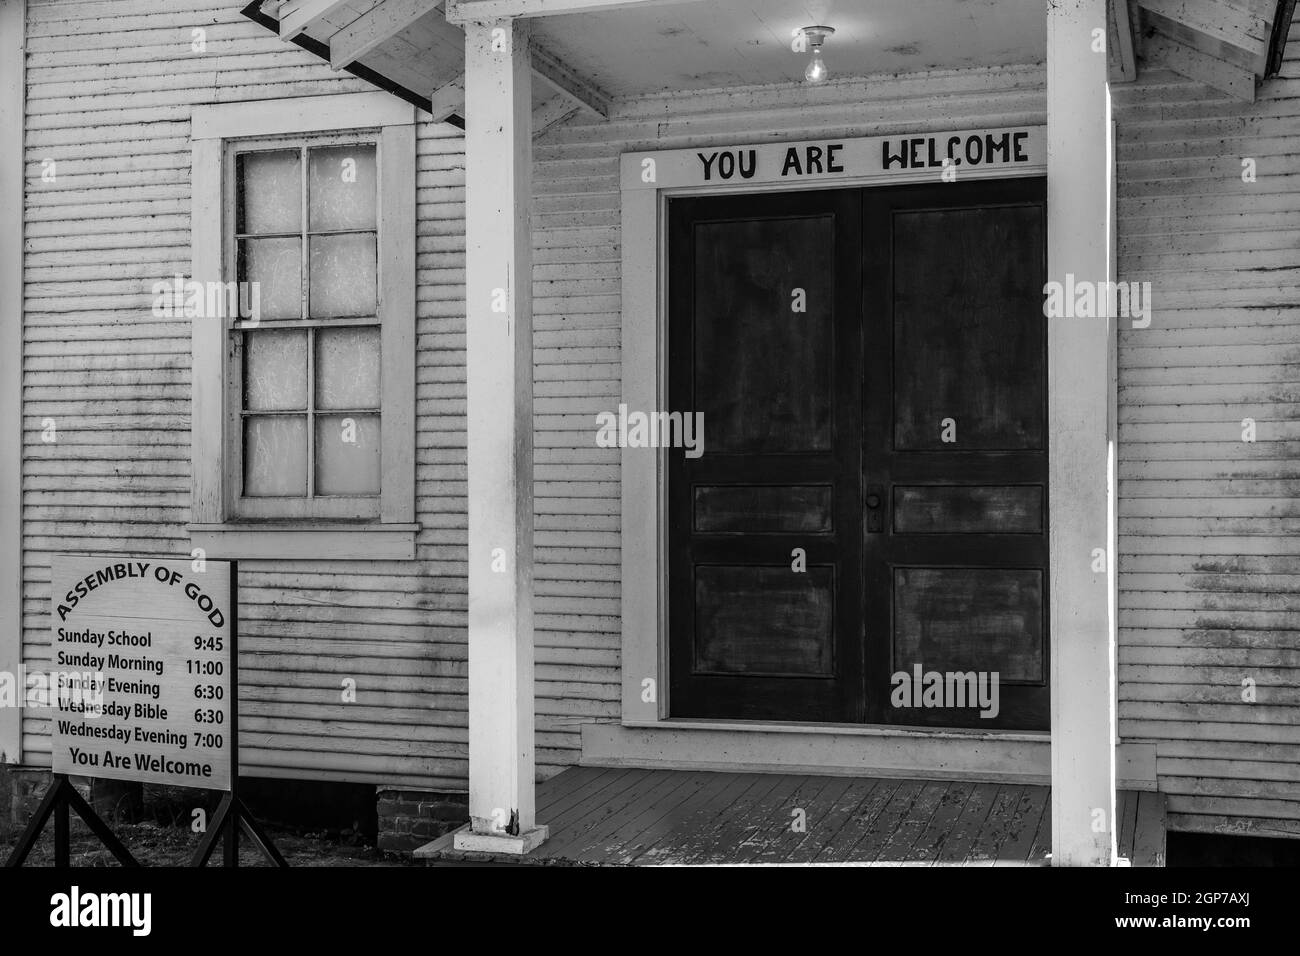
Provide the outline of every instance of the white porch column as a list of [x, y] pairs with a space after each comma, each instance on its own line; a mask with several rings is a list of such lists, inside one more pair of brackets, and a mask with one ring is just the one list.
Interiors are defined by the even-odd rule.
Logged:
[[[1052, 857], [1053, 865], [1113, 865], [1116, 853], [1114, 634], [1113, 429], [1114, 320], [1102, 318], [1048, 318], [1049, 361], [1051, 613]], [[1053, 0], [1047, 4], [1048, 278], [1068, 289], [1067, 273], [1078, 283], [1111, 280], [1112, 149], [1106, 54], [1096, 38], [1106, 36], [1107, 0]]]
[[547, 833], [535, 823], [534, 780], [533, 523], [532, 276], [529, 216], [531, 201], [531, 85], [526, 20], [465, 24], [467, 413], [468, 428], [469, 758], [471, 830], [457, 834], [456, 848], [523, 853], [540, 843]]

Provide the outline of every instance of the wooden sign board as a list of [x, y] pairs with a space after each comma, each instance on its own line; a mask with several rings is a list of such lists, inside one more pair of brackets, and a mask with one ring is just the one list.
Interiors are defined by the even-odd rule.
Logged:
[[621, 189], [626, 190], [733, 188], [831, 186], [844, 182], [880, 182], [955, 181], [1023, 175], [1042, 175], [1046, 168], [1045, 126], [1026, 126], [1005, 128], [905, 134], [865, 138], [838, 138], [792, 143], [772, 143], [624, 153], [621, 158]]
[[51, 685], [58, 688], [52, 720], [53, 772], [69, 774], [230, 791], [233, 735], [231, 669], [233, 621], [231, 564], [207, 560], [199, 572], [190, 561], [114, 555], [54, 555], [52, 562], [52, 614]]

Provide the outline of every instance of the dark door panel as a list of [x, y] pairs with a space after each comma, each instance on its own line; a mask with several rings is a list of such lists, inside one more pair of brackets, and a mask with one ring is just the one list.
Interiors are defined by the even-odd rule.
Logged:
[[[1045, 191], [1042, 179], [913, 186], [864, 191], [864, 423], [864, 486], [889, 488], [884, 504], [891, 509], [865, 536], [866, 709], [870, 720], [886, 723], [981, 728], [1044, 729], [1048, 728], [1046, 326], [1041, 307], [1045, 275]], [[918, 673], [945, 675], [945, 693], [938, 706], [895, 693]], [[974, 675], [991, 696], [996, 676], [997, 706], [973, 706], [959, 694], [962, 676]]]
[[[704, 455], [691, 460], [679, 448], [668, 451], [670, 711], [674, 716], [886, 723], [985, 728], [1048, 727], [1046, 329], [1041, 310], [1045, 267], [1045, 191], [1041, 179], [678, 199], [669, 201], [669, 411], [704, 413]], [[899, 674], [920, 678], [939, 673], [948, 682], [939, 698], [899, 695]], [[997, 676], [997, 706], [987, 699]]]
[[[929, 202], [951, 202], [963, 188], [944, 185], [939, 192], [930, 187], [872, 195], [868, 201], [881, 212], [876, 224], [890, 226], [894, 396], [894, 448], [898, 451], [1015, 451], [1044, 449], [1043, 393], [1034, 379], [1042, 367], [1046, 327], [1041, 311], [1043, 282], [1036, 267], [1042, 252], [1030, 246], [1043, 235], [1041, 204], [981, 205], [962, 208], [925, 208]], [[945, 436], [944, 420], [951, 420], [950, 434]]]
[[670, 529], [670, 705], [673, 716], [844, 721], [861, 720], [860, 523], [856, 509], [858, 461], [861, 260], [853, 252], [860, 227], [857, 197], [842, 191], [673, 200], [669, 208], [669, 403], [672, 410], [703, 412], [705, 453], [694, 460], [673, 449], [668, 454]]

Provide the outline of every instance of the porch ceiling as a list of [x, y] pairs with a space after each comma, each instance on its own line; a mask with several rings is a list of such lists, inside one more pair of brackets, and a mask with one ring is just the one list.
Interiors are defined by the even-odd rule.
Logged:
[[858, 75], [1042, 62], [1045, 56], [1046, 21], [1041, 0], [787, 0], [708, 0], [540, 18], [533, 29], [543, 42], [614, 95], [793, 82], [802, 82], [808, 55], [791, 51], [793, 32], [806, 25], [825, 24], [836, 29], [824, 46], [824, 56], [833, 76]]
[[[837, 30], [824, 49], [833, 77], [1038, 62], [1045, 56], [1045, 23], [1041, 0], [874, 0], [869, 6], [860, 0], [690, 0], [535, 18], [533, 24], [535, 118], [552, 124], [577, 109], [605, 114], [609, 96], [802, 81], [808, 55], [790, 49], [796, 29], [823, 23]], [[447, 22], [444, 3], [437, 0], [253, 0], [243, 11], [269, 29], [329, 60], [335, 69], [348, 69], [445, 118], [462, 113], [463, 33], [458, 25]]]

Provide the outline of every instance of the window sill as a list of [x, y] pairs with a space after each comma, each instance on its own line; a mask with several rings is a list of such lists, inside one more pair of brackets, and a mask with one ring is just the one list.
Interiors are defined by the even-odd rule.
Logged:
[[191, 524], [187, 526], [192, 548], [203, 548], [206, 557], [217, 559], [262, 558], [267, 559], [326, 560], [414, 560], [418, 524], [268, 523]]

